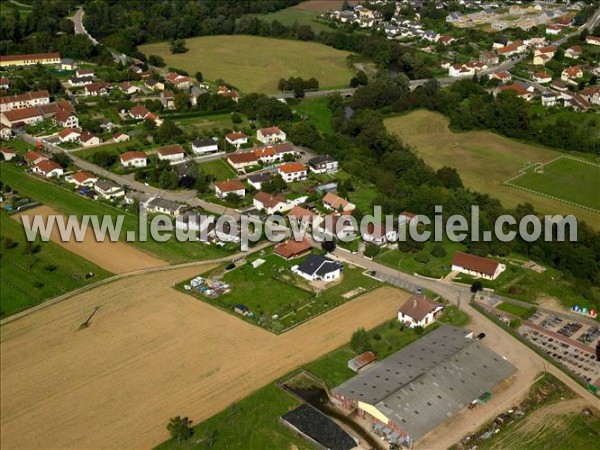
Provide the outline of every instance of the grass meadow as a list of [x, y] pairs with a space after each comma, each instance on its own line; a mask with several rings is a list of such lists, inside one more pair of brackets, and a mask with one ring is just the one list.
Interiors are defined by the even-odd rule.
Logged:
[[440, 114], [424, 110], [418, 110], [402, 116], [386, 119], [385, 124], [389, 131], [397, 135], [406, 143], [414, 147], [418, 155], [435, 169], [445, 166], [456, 167], [465, 185], [472, 189], [499, 199], [505, 207], [513, 207], [526, 202], [532, 203], [538, 212], [545, 214], [573, 214], [580, 220], [585, 220], [590, 226], [600, 229], [600, 222], [598, 214], [566, 203], [502, 184], [507, 180], [513, 177], [527, 165], [536, 162], [546, 163], [563, 154], [540, 146], [526, 144], [484, 131], [478, 131], [455, 133], [448, 128], [448, 119]]
[[256, 15], [258, 19], [269, 22], [276, 20], [285, 26], [291, 27], [296, 22], [300, 25], [307, 25], [311, 27], [316, 34], [322, 31], [332, 31], [332, 28], [327, 25], [324, 21], [319, 21], [318, 16], [324, 11], [301, 9], [297, 5], [273, 13]]
[[346, 86], [354, 72], [347, 66], [346, 57], [351, 53], [338, 50], [316, 43], [251, 36], [204, 36], [185, 40], [189, 51], [182, 54], [170, 54], [168, 42], [154, 43], [141, 46], [140, 50], [147, 55], [158, 55], [164, 58], [168, 66], [179, 68], [193, 75], [196, 71], [201, 71], [205, 79], [213, 81], [221, 78], [243, 92], [276, 93], [279, 79], [293, 76], [305, 78], [315, 77], [319, 80], [321, 88]]
[[[52, 242], [42, 242], [40, 238], [31, 244], [27, 242], [22, 225], [13, 219], [3, 210], [0, 214], [0, 240], [1, 244], [0, 285], [0, 317], [4, 317], [36, 305], [47, 299], [54, 297], [110, 276], [109, 272]], [[90, 272], [94, 272], [94, 276], [86, 281], [85, 275]]]

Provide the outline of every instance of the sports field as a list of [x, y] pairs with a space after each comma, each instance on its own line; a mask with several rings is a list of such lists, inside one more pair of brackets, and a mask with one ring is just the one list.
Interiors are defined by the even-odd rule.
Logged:
[[187, 39], [186, 44], [189, 51], [183, 54], [170, 54], [168, 42], [156, 43], [141, 46], [140, 50], [147, 55], [158, 55], [164, 58], [168, 66], [179, 68], [193, 75], [196, 71], [201, 71], [207, 80], [222, 79], [244, 92], [276, 93], [279, 79], [293, 76], [307, 79], [313, 77], [318, 79], [322, 88], [346, 86], [354, 72], [346, 65], [346, 57], [351, 53], [338, 50], [316, 43], [251, 36], [207, 36]]
[[513, 177], [527, 165], [536, 162], [545, 163], [559, 157], [562, 153], [538, 146], [521, 143], [490, 132], [482, 131], [455, 133], [448, 129], [448, 119], [440, 114], [424, 110], [418, 110], [405, 115], [387, 119], [384, 122], [388, 130], [397, 135], [406, 143], [414, 147], [418, 155], [436, 169], [445, 166], [456, 167], [465, 185], [474, 190], [488, 194], [500, 200], [506, 208], [527, 202], [535, 206], [538, 212], [546, 214], [573, 214], [580, 220], [586, 221], [590, 226], [600, 229], [598, 214], [566, 203], [502, 184], [507, 180]]
[[571, 158], [563, 157], [539, 167], [535, 167], [506, 183], [531, 190], [541, 194], [553, 197], [578, 205], [593, 209], [600, 212], [600, 166]]
[[[359, 297], [304, 324], [285, 334], [275, 335], [173, 289], [172, 285], [202, 272], [199, 266], [129, 277], [81, 294], [4, 326], [0, 330], [1, 344], [0, 437], [3, 448], [20, 449], [43, 448], [150, 448], [169, 438], [165, 423], [174, 415], [188, 415], [196, 424], [203, 421], [275, 379], [345, 344], [358, 327], [371, 328], [395, 316], [397, 308], [409, 295], [396, 289], [385, 287]], [[77, 331], [83, 320], [96, 306], [100, 307], [88, 329]]]

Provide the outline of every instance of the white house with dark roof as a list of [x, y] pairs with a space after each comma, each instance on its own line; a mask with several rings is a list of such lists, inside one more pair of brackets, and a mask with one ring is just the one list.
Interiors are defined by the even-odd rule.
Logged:
[[343, 269], [343, 265], [340, 263], [321, 255], [309, 255], [302, 263], [291, 268], [292, 271], [303, 278], [309, 281], [324, 281], [329, 282], [339, 278]]
[[328, 155], [320, 155], [309, 159], [308, 164], [310, 171], [317, 174], [328, 173], [334, 173], [338, 171], [339, 166], [337, 160]]
[[105, 199], [110, 200], [126, 196], [125, 195], [125, 192], [121, 186], [111, 180], [99, 180], [94, 184], [94, 189], [98, 195]]
[[196, 155], [200, 155], [214, 153], [219, 151], [219, 148], [217, 140], [212, 138], [208, 138], [206, 139], [195, 139], [192, 143], [192, 150]]

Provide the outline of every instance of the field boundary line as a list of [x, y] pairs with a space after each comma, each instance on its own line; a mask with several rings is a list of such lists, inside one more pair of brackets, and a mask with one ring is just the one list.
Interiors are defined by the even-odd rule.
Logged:
[[600, 165], [566, 155], [562, 155], [544, 163], [532, 163], [521, 169], [519, 169], [519, 173], [513, 177], [503, 182], [503, 185], [514, 188], [520, 189], [527, 192], [543, 197], [587, 210], [596, 213], [600, 214], [600, 210], [583, 205], [567, 200], [563, 199], [535, 190], [514, 184], [513, 181], [523, 176], [533, 167], [540, 167], [542, 168], [549, 164], [562, 159], [566, 159], [580, 163], [587, 164], [600, 169]]

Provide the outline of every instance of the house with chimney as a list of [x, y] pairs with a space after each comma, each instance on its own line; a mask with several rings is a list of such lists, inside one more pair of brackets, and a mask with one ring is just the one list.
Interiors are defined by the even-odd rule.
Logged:
[[409, 328], [413, 328], [418, 326], [425, 327], [435, 322], [444, 309], [444, 306], [429, 299], [423, 296], [414, 295], [404, 302], [398, 310], [398, 321]]

